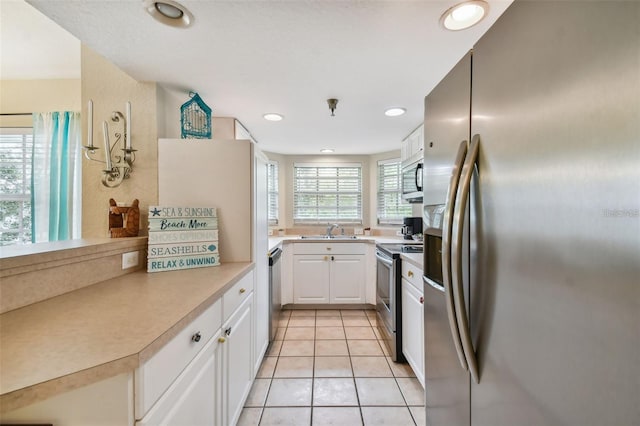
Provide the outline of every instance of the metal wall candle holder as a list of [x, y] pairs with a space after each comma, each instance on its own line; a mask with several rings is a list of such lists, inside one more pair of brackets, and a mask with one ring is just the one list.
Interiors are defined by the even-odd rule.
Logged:
[[[111, 112], [111, 122], [122, 124], [122, 132], [119, 131], [119, 126], [116, 124], [114, 134], [114, 141], [112, 144], [110, 140], [109, 126], [107, 121], [103, 121], [102, 126], [104, 142], [104, 160], [99, 158], [98, 152], [100, 148], [95, 146], [93, 142], [93, 103], [91, 99], [88, 103], [88, 144], [83, 146], [85, 157], [89, 160], [103, 163], [107, 166], [102, 171], [102, 182], [104, 186], [112, 188], [120, 185], [124, 179], [129, 178], [135, 158], [136, 149], [132, 149], [131, 140], [131, 103], [127, 101], [125, 106], [126, 116], [118, 111]], [[120, 145], [120, 150], [115, 148]], [[122, 154], [118, 155], [121, 150]]]

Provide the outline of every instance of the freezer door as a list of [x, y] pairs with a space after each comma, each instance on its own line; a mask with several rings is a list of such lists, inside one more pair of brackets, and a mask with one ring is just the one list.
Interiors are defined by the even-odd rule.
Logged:
[[469, 141], [471, 77], [471, 53], [467, 53], [449, 73], [432, 91], [425, 99], [424, 143], [423, 184], [423, 205], [441, 205], [445, 203], [451, 173], [460, 141]]
[[[445, 203], [449, 183], [457, 152], [461, 142], [469, 140], [469, 117], [471, 82], [471, 55], [467, 54], [425, 99], [425, 121], [424, 180], [424, 192], [425, 214], [430, 215], [429, 205]], [[426, 412], [427, 425], [432, 426], [468, 425], [470, 416], [470, 381], [469, 374], [460, 364], [454, 343], [454, 338], [448, 319], [444, 292], [437, 290], [426, 282], [425, 287], [424, 318], [425, 324], [425, 378]], [[434, 222], [425, 216], [425, 223]]]
[[474, 47], [472, 93], [472, 134], [480, 134], [479, 181], [477, 197], [478, 261], [479, 280], [472, 282], [472, 333], [480, 367], [480, 384], [472, 384], [472, 426], [529, 425], [637, 425], [640, 418], [640, 261], [640, 30], [640, 2], [558, 2], [516, 1]]

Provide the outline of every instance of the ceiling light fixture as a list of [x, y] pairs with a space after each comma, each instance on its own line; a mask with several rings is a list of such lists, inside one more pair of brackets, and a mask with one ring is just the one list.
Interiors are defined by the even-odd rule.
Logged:
[[180, 28], [185, 28], [193, 24], [194, 18], [192, 14], [185, 7], [173, 0], [143, 0], [143, 8], [157, 21], [169, 26]]
[[263, 116], [264, 119], [270, 121], [279, 121], [283, 120], [284, 116], [280, 114], [276, 113], [265, 113]]
[[338, 100], [339, 99], [332, 98], [331, 99], [327, 99], [327, 101], [329, 108], [331, 112], [331, 116], [335, 116], [334, 112], [337, 106]]
[[401, 107], [393, 107], [386, 109], [384, 113], [385, 115], [391, 117], [395, 117], [400, 116], [406, 113], [406, 109]]
[[334, 153], [334, 149], [321, 149], [320, 152], [323, 153]]
[[489, 10], [489, 5], [486, 1], [480, 0], [470, 0], [456, 5], [448, 9], [440, 18], [440, 22], [446, 29], [454, 31], [463, 30], [471, 27], [480, 22], [487, 14]]

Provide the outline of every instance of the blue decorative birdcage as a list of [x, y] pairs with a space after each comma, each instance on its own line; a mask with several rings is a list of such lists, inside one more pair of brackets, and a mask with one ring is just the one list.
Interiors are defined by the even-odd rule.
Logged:
[[212, 134], [211, 118], [212, 112], [211, 108], [205, 103], [197, 93], [191, 92], [188, 95], [192, 98], [181, 106], [181, 138], [185, 139], [189, 138], [200, 139], [204, 139], [211, 138]]

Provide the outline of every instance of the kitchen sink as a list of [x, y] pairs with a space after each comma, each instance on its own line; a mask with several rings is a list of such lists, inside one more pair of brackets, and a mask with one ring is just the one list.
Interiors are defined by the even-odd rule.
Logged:
[[354, 235], [331, 235], [329, 236], [325, 234], [321, 235], [304, 235], [300, 236], [300, 239], [312, 239], [333, 240], [353, 240], [358, 239], [358, 237]]

